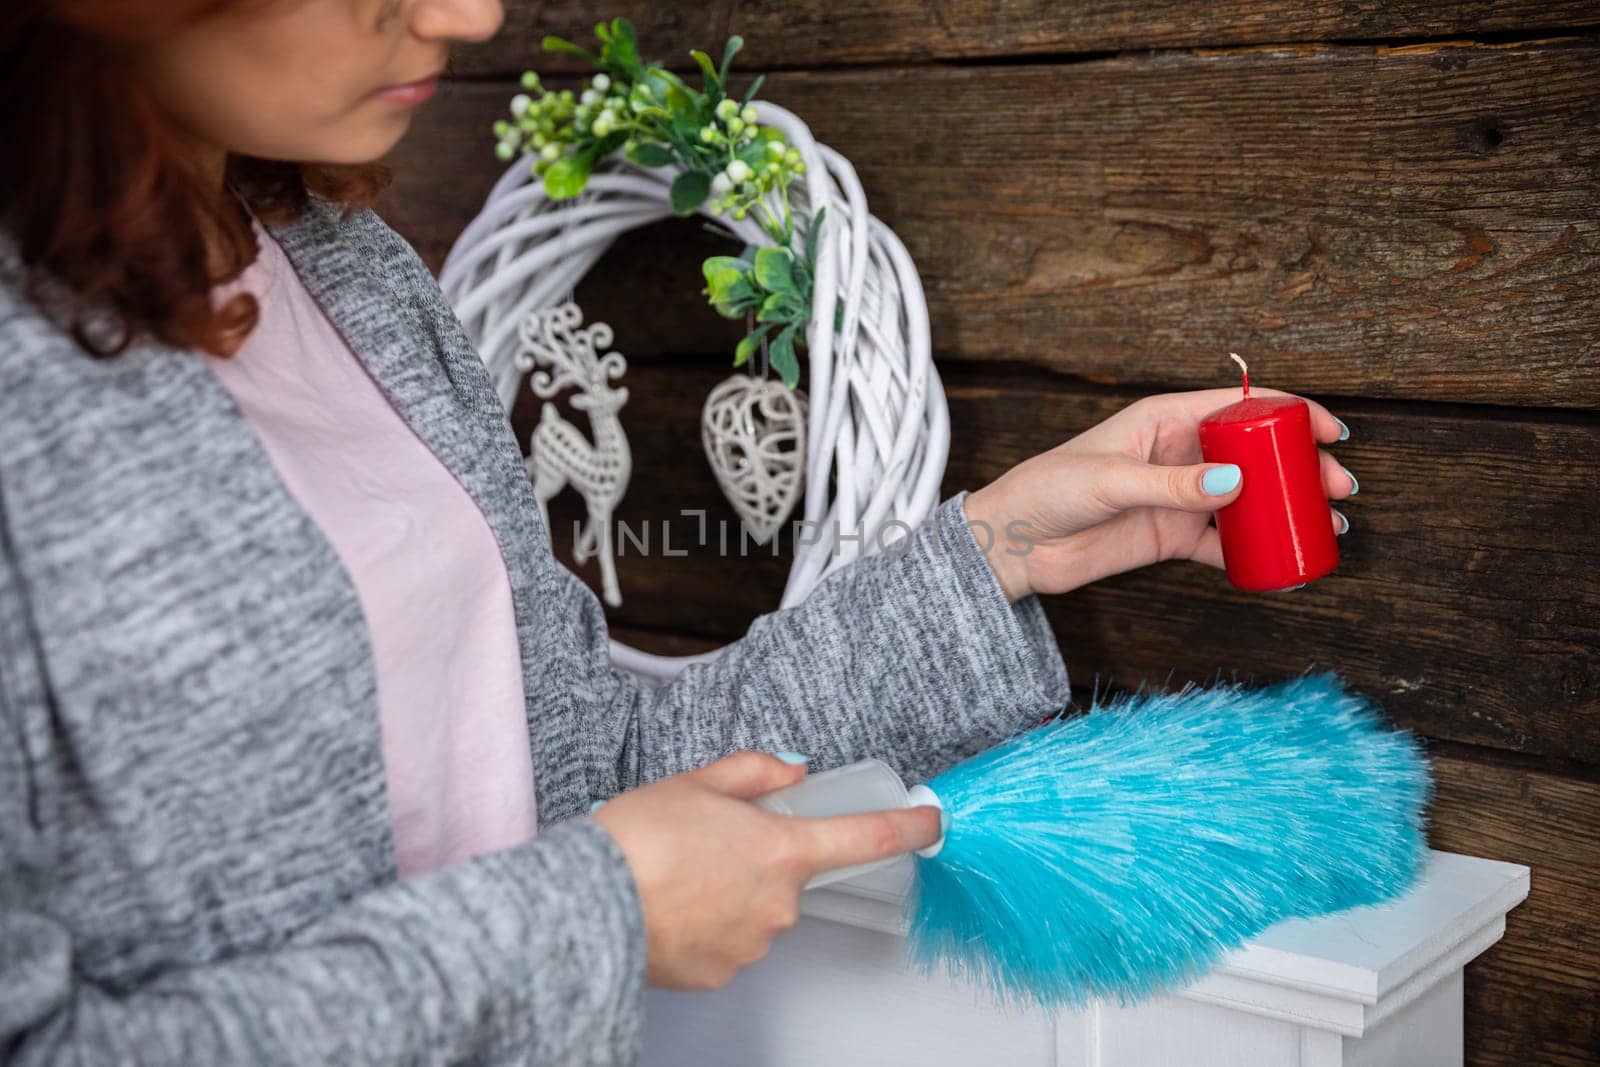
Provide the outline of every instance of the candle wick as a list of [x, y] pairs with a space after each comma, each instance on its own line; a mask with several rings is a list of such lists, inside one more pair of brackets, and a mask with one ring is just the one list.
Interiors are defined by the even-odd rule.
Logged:
[[1248, 368], [1245, 360], [1236, 353], [1229, 352], [1230, 358], [1240, 366], [1242, 374], [1243, 390], [1243, 397], [1248, 399], [1249, 395], [1249, 389]]

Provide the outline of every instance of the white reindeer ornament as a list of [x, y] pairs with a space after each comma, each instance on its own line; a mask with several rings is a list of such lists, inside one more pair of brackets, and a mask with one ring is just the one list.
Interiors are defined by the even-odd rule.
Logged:
[[[574, 543], [574, 559], [579, 565], [599, 556], [605, 602], [614, 607], [621, 603], [613, 553], [613, 515], [631, 476], [631, 452], [617, 413], [628, 400], [628, 388], [611, 385], [626, 371], [626, 359], [618, 352], [599, 353], [611, 345], [613, 330], [601, 321], [581, 329], [582, 312], [574, 301], [536, 311], [526, 316], [518, 328], [521, 343], [515, 357], [519, 370], [533, 370], [528, 384], [535, 394], [545, 399], [541, 419], [532, 436], [527, 464], [543, 520], [549, 529], [548, 500], [569, 484], [583, 497], [587, 514]], [[592, 441], [560, 414], [551, 399], [569, 386], [578, 390], [570, 398], [571, 407], [588, 415]]]

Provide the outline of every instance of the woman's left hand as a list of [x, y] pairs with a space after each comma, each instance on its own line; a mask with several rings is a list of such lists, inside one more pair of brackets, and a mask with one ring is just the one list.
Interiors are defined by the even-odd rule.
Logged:
[[[1235, 500], [1240, 490], [1239, 471], [1231, 465], [1202, 463], [1197, 429], [1202, 417], [1238, 398], [1236, 388], [1157, 395], [1140, 400], [1069, 441], [1025, 461], [965, 499], [967, 520], [988, 527], [974, 532], [980, 544], [991, 542], [986, 555], [1010, 601], [1035, 593], [1062, 593], [1108, 576], [1168, 559], [1189, 559], [1217, 567], [1224, 565], [1216, 529], [1210, 525], [1211, 513]], [[1322, 474], [1330, 499], [1341, 500], [1356, 492], [1355, 480], [1326, 450], [1321, 452]], [[1308, 400], [1315, 439], [1329, 445], [1348, 436], [1343, 424], [1322, 406]], [[1349, 524], [1338, 511], [1330, 511], [1329, 520], [1341, 535]], [[1255, 389], [1253, 395], [1286, 395], [1270, 389]]]

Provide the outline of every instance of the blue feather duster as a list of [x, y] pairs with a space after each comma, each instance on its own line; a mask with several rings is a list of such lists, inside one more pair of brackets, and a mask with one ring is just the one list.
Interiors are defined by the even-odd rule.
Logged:
[[918, 964], [987, 986], [1002, 1004], [1061, 1008], [1104, 997], [1127, 1003], [1192, 980], [1251, 937], [1286, 917], [1318, 915], [1391, 898], [1414, 884], [1425, 857], [1423, 813], [1431, 788], [1426, 761], [1412, 736], [1386, 729], [1375, 709], [1325, 674], [1253, 691], [1223, 687], [1123, 698], [1079, 717], [1053, 721], [958, 765], [927, 783], [950, 817], [942, 848], [933, 858], [917, 858], [915, 886], [907, 901], [910, 951]]

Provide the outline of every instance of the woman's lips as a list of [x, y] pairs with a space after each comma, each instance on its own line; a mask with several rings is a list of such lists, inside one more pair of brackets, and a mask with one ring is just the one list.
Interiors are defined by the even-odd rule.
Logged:
[[413, 82], [386, 87], [377, 91], [375, 95], [379, 98], [401, 106], [416, 106], [427, 100], [436, 91], [439, 81], [438, 72]]

